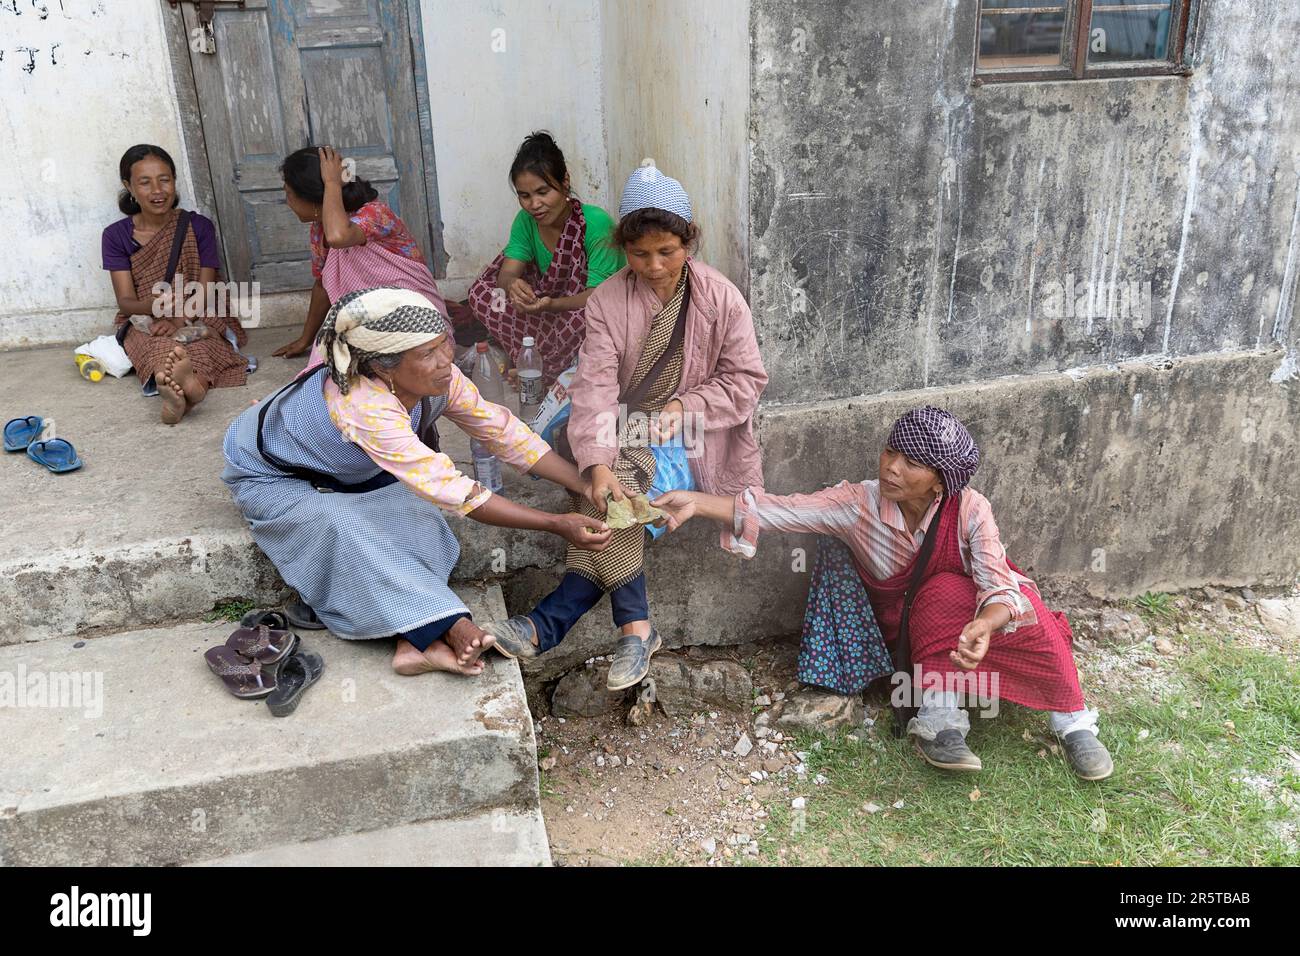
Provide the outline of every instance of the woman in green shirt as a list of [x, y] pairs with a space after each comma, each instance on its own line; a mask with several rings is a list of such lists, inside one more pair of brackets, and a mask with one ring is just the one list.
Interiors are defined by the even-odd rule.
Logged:
[[594, 287], [625, 266], [625, 256], [609, 240], [616, 226], [611, 216], [598, 206], [583, 203], [571, 196], [570, 180], [563, 154], [549, 134], [544, 131], [532, 133], [519, 148], [510, 169], [510, 178], [521, 208], [512, 225], [508, 243], [502, 252], [469, 289], [468, 302], [474, 313], [515, 363], [525, 337], [532, 336], [543, 363], [543, 383], [547, 387], [574, 362], [585, 337], [584, 307]]

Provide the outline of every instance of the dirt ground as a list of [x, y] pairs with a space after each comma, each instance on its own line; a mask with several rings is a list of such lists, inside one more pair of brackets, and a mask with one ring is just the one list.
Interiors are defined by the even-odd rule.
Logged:
[[[799, 643], [797, 637], [724, 649], [691, 649], [690, 657], [738, 661], [751, 675], [757, 704], [748, 712], [711, 710], [673, 720], [658, 709], [641, 727], [626, 724], [626, 704], [601, 717], [570, 718], [536, 715], [543, 811], [556, 865], [730, 865], [758, 855], [757, 838], [767, 830], [768, 807], [811, 791], [819, 782], [809, 777], [796, 741], [778, 728], [766, 726], [764, 707], [799, 689], [795, 674]], [[1263, 627], [1253, 604], [1242, 606], [1235, 593], [1209, 589], [1172, 597], [1167, 613], [1152, 614], [1135, 606], [1066, 608], [1076, 632], [1075, 654], [1086, 694], [1095, 697], [1136, 692], [1159, 696], [1164, 688], [1160, 657], [1176, 653], [1179, 636], [1195, 628], [1227, 629], [1244, 643], [1294, 659], [1298, 646]], [[867, 696], [864, 724], [848, 729], [853, 734], [873, 735], [875, 720], [889, 724], [887, 700], [883, 692]], [[753, 747], [743, 758], [734, 753], [743, 734]]]

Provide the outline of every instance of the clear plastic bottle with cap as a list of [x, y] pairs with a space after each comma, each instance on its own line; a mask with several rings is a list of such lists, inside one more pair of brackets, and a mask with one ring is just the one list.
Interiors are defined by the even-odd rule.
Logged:
[[[477, 344], [472, 380], [484, 400], [496, 404], [504, 404], [505, 388], [500, 371], [489, 351], [488, 343], [484, 341]], [[499, 492], [502, 487], [500, 460], [475, 439], [471, 439], [471, 448], [475, 477], [478, 483], [492, 492]]]
[[545, 397], [542, 362], [532, 336], [526, 336], [523, 340], [523, 347], [517, 358], [516, 368], [519, 385], [519, 418], [531, 427], [537, 416], [541, 404]]

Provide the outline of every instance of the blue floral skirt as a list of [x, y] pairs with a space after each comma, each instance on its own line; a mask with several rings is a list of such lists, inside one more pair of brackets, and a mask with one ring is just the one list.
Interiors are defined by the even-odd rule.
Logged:
[[894, 673], [892, 657], [877, 625], [869, 597], [848, 547], [836, 539], [822, 535], [814, 562], [803, 627], [797, 675], [799, 681], [848, 695], [859, 693], [876, 679]]

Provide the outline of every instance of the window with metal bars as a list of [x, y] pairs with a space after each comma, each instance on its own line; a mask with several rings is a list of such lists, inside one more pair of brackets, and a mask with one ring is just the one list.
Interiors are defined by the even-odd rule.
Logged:
[[1082, 79], [1124, 76], [1182, 74], [1188, 73], [1185, 57], [1191, 12], [1197, 0], [980, 0], [979, 27], [975, 72], [979, 82]]

